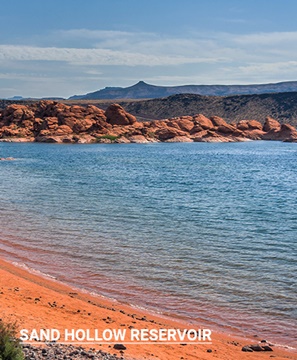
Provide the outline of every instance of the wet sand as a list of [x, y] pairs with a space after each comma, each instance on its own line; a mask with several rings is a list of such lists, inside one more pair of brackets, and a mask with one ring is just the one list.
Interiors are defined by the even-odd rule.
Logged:
[[[0, 317], [6, 321], [17, 321], [18, 329], [27, 329], [30, 336], [33, 329], [56, 329], [62, 335], [59, 341], [65, 341], [65, 330], [90, 330], [90, 337], [81, 346], [88, 348], [93, 348], [121, 356], [127, 359], [160, 359], [164, 360], [181, 359], [187, 360], [194, 359], [217, 359], [236, 360], [273, 358], [278, 359], [297, 359], [297, 352], [272, 345], [273, 351], [249, 352], [243, 352], [241, 347], [251, 344], [258, 344], [261, 338], [243, 339], [232, 334], [212, 332], [211, 337], [211, 343], [180, 341], [172, 341], [168, 344], [147, 343], [143, 341], [139, 345], [136, 340], [128, 342], [126, 336], [124, 341], [113, 341], [125, 345], [126, 350], [114, 350], [114, 343], [108, 342], [91, 341], [96, 329], [100, 337], [106, 329], [126, 329], [128, 335], [134, 330], [149, 329], [181, 329], [193, 329], [193, 325], [171, 319], [128, 306], [99, 296], [95, 296], [70, 287], [57, 281], [33, 273], [0, 259], [0, 302], [1, 306]], [[39, 343], [33, 340], [34, 344]]]

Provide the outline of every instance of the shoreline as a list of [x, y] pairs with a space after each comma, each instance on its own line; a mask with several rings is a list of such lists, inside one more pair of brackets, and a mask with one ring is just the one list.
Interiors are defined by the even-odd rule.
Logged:
[[[1, 317], [4, 321], [16, 321], [20, 329], [56, 329], [60, 331], [67, 329], [97, 329], [100, 334], [107, 329], [137, 329], [157, 329], [193, 329], [193, 325], [181, 320], [170, 318], [142, 309], [124, 304], [117, 301], [94, 295], [72, 287], [46, 276], [10, 263], [0, 258], [0, 273], [1, 283], [0, 287]], [[187, 343], [179, 341], [158, 344], [145, 341], [137, 343], [126, 342], [127, 349], [122, 352], [113, 348], [114, 342], [92, 343], [87, 341], [85, 345], [81, 342], [82, 347], [90, 347], [117, 355], [123, 354], [124, 358], [145, 359], [202, 359], [253, 359], [259, 356], [270, 357], [270, 353], [278, 359], [295, 359], [296, 349], [291, 349], [287, 347], [273, 346], [273, 353], [264, 351], [256, 354], [241, 351], [242, 347], [251, 344], [259, 344], [260, 338], [251, 339], [239, 337], [233, 334], [221, 333], [215, 330], [211, 335], [211, 343]]]
[[[153, 305], [144, 304], [144, 302], [132, 302], [125, 299], [123, 297], [120, 293], [113, 297], [105, 293], [104, 295], [100, 293], [100, 289], [96, 290], [82, 286], [82, 284], [74, 284], [74, 278], [70, 281], [66, 279], [62, 280], [39, 269], [27, 265], [11, 258], [7, 258], [4, 260], [17, 268], [43, 279], [51, 281], [62, 286], [70, 287], [73, 291], [87, 295], [100, 300], [106, 301], [109, 303], [121, 305], [126, 307], [132, 311], [133, 309], [151, 316], [155, 316], [164, 320], [173, 321], [184, 326], [205, 328], [211, 328], [213, 332], [216, 332], [224, 336], [237, 335], [235, 336], [241, 339], [252, 339], [258, 337], [262, 339], [269, 339], [269, 341], [280, 348], [291, 349], [291, 344], [294, 340], [283, 337], [282, 339], [274, 337], [275, 333], [264, 332], [264, 329], [252, 329], [253, 322], [250, 318], [250, 328], [245, 328], [245, 329], [236, 327], [226, 321], [222, 322], [223, 321], [218, 322], [216, 317], [213, 312], [207, 316], [201, 314], [196, 312], [198, 315], [190, 317], [188, 313], [182, 315], [176, 308], [175, 312], [168, 310], [161, 309], [158, 302]], [[223, 314], [228, 317], [231, 310], [234, 311], [234, 309], [224, 308], [220, 309], [216, 308], [216, 314]], [[237, 311], [237, 316], [241, 316], [243, 314]], [[269, 326], [267, 322], [267, 327], [269, 330]]]

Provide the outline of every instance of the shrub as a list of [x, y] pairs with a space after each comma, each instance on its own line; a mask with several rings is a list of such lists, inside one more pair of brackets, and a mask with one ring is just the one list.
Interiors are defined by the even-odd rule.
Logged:
[[100, 139], [107, 139], [113, 142], [114, 141], [119, 137], [115, 135], [111, 135], [108, 134], [98, 137], [97, 138], [98, 141], [100, 141]]
[[112, 141], [116, 140], [118, 137], [119, 136], [111, 135], [105, 135], [101, 137], [104, 138], [108, 139]]
[[156, 138], [156, 134], [153, 132], [148, 132], [148, 136], [151, 138]]
[[16, 328], [15, 324], [7, 323], [9, 324], [4, 324], [2, 320], [0, 320], [0, 360], [22, 360], [25, 358], [24, 357], [20, 343], [20, 341], [16, 336]]

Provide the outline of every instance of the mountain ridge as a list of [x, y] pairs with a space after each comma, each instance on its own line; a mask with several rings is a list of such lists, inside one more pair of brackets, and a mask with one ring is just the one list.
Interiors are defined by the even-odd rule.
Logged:
[[269, 93], [288, 92], [297, 91], [297, 81], [289, 81], [274, 83], [243, 85], [193, 85], [165, 86], [161, 86], [149, 84], [143, 81], [139, 81], [138, 83], [128, 87], [106, 87], [102, 89], [82, 95], [75, 95], [70, 97], [69, 100], [85, 100], [112, 99], [149, 99], [166, 97], [177, 94], [193, 94], [209, 96], [247, 95]]

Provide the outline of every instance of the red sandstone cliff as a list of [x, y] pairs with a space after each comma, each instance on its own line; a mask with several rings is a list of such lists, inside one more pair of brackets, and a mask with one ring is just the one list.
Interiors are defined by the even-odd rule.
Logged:
[[104, 111], [95, 106], [89, 105], [87, 107], [66, 105], [62, 103], [51, 101], [40, 101], [40, 102], [28, 105], [13, 104], [6, 107], [0, 115], [0, 141], [28, 141], [70, 143], [111, 142], [124, 143], [167, 142], [230, 142], [252, 140], [276, 140], [297, 142], [297, 130], [289, 124], [282, 124], [268, 116], [263, 127], [257, 120], [242, 120], [237, 123], [228, 124], [224, 119], [216, 116], [208, 118], [201, 114], [193, 116], [185, 116], [162, 120], [138, 122], [134, 116], [128, 113], [119, 104], [112, 104]]

